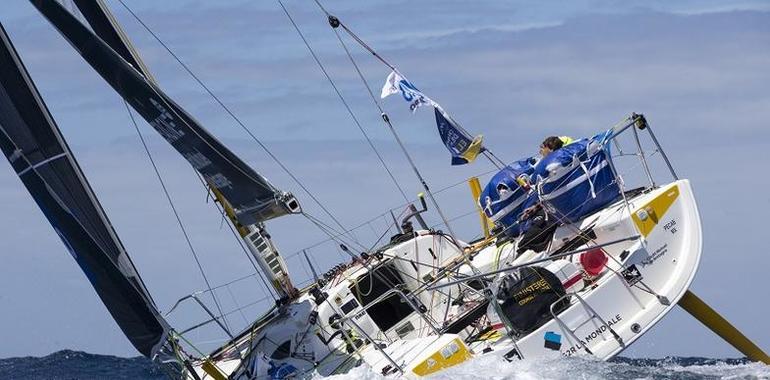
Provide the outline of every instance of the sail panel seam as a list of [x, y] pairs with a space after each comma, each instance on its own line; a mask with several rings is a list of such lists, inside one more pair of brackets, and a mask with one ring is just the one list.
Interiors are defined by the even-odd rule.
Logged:
[[51, 162], [61, 158], [66, 157], [68, 153], [64, 152], [39, 162], [28, 167], [19, 172], [16, 174], [20, 177], [30, 171], [38, 168]]

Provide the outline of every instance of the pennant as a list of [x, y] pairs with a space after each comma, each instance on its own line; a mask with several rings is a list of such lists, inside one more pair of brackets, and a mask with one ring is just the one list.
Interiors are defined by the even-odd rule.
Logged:
[[436, 121], [440, 136], [444, 144], [450, 152], [452, 156], [451, 165], [461, 165], [469, 163], [475, 160], [478, 155], [485, 150], [482, 144], [483, 139], [481, 135], [472, 138], [463, 130], [447, 115], [438, 106], [434, 106]]
[[410, 109], [413, 113], [421, 106], [427, 104], [436, 105], [433, 101], [415, 87], [416, 86], [410, 82], [399, 73], [393, 70], [388, 76], [381, 92], [381, 99], [400, 92], [402, 96], [409, 104]]

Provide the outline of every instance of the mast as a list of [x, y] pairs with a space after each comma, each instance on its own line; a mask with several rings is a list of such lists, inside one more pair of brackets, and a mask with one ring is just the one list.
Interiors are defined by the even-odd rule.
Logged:
[[153, 79], [141, 58], [106, 6], [102, 1], [74, 0], [96, 35], [90, 31], [62, 6], [55, 1], [31, 0], [33, 4], [73, 46], [78, 52], [115, 90], [130, 105], [198, 171], [228, 216], [229, 220], [236, 228], [260, 267], [283, 300], [293, 298], [297, 293], [290, 280], [286, 265], [265, 229], [264, 222], [275, 217], [301, 212], [301, 206], [292, 194], [278, 190], [214, 137], [180, 106], [164, 93]]
[[73, 257], [84, 272], [104, 304], [128, 339], [140, 353], [152, 359], [166, 342], [170, 328], [156, 308], [137, 271], [59, 130], [4, 29], [0, 23], [0, 148], [17, 174]]
[[280, 296], [279, 303], [295, 298], [299, 293], [292, 283], [285, 262], [278, 252], [275, 246], [265, 228], [263, 223], [248, 225], [242, 225], [238, 220], [234, 213], [233, 209], [219, 191], [215, 188], [210, 186], [211, 191], [217, 202], [219, 202], [223, 209], [225, 214], [236, 229], [239, 235], [246, 245], [262, 271], [267, 276], [269, 281]]

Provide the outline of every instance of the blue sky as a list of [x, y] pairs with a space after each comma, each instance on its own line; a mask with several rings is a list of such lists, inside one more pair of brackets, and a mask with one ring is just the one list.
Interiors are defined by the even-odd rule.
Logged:
[[[769, 130], [770, 3], [757, 1], [623, 1], [585, 1], [563, 3], [512, 1], [477, 2], [329, 1], [323, 3], [472, 132], [484, 134], [489, 148], [508, 161], [533, 152], [543, 136], [553, 134], [586, 135], [610, 126], [631, 111], [645, 112], [682, 177], [692, 179], [704, 224], [704, 256], [693, 289], [764, 347], [770, 350], [770, 331], [758, 324], [770, 310], [756, 290], [770, 265], [760, 227], [770, 208], [766, 172]], [[255, 133], [259, 135], [347, 227], [358, 225], [403, 202], [276, 2], [226, 1], [126, 1]], [[0, 17], [160, 308], [166, 312], [178, 298], [204, 287], [119, 98], [26, 1], [6, 3]], [[64, 348], [128, 356], [136, 354], [8, 165], [0, 164], [0, 252], [4, 262], [0, 269], [0, 357], [46, 354]], [[279, 188], [296, 193], [310, 212], [321, 215], [305, 194], [243, 133], [136, 22], [117, 1], [108, 1], [165, 90]], [[213, 284], [221, 284], [252, 272], [188, 166], [146, 123], [141, 125]], [[288, 7], [407, 192], [415, 195], [420, 189], [388, 134], [322, 14], [310, 2], [286, 1]], [[465, 167], [449, 167], [449, 156], [438, 140], [430, 111], [411, 115], [395, 97], [383, 103], [434, 190], [492, 170], [483, 160]], [[637, 356], [693, 355], [738, 356], [735, 352], [677, 309], [625, 354]], [[285, 256], [323, 239], [323, 235], [297, 216], [271, 221], [269, 228]], [[263, 291], [252, 277], [219, 292], [227, 310], [261, 299]], [[470, 212], [472, 205], [466, 186], [458, 186], [437, 195], [446, 212], [454, 217]], [[389, 71], [358, 49], [353, 50], [369, 82], [377, 90]], [[322, 270], [341, 258], [331, 243], [309, 250]], [[267, 300], [231, 315], [231, 324], [242, 326], [268, 304]], [[462, 236], [471, 239], [477, 232], [476, 217], [471, 215], [452, 222]], [[379, 218], [355, 232], [367, 242], [380, 232], [387, 220]], [[203, 317], [190, 308], [169, 318], [182, 328]], [[294, 255], [288, 262], [299, 283], [310, 276], [305, 264]], [[210, 346], [215, 338], [210, 331], [193, 338]]]

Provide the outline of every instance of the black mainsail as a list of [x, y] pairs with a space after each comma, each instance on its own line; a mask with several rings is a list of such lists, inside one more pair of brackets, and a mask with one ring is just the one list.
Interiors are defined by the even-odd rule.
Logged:
[[30, 0], [35, 7], [49, 20], [91, 66], [201, 174], [209, 185], [217, 189], [232, 207], [239, 222], [244, 225], [251, 225], [280, 216], [301, 211], [299, 204], [291, 194], [280, 191], [223, 145], [140, 71], [79, 21], [55, 0]]
[[169, 327], [160, 315], [128, 255], [61, 134], [4, 29], [0, 23], [0, 148], [67, 248], [84, 272], [116, 322], [137, 350], [147, 357], [153, 357], [166, 340]]
[[116, 20], [106, 5], [102, 0], [73, 0], [73, 1], [94, 32], [117, 53], [151, 82], [155, 83], [148, 69]]

